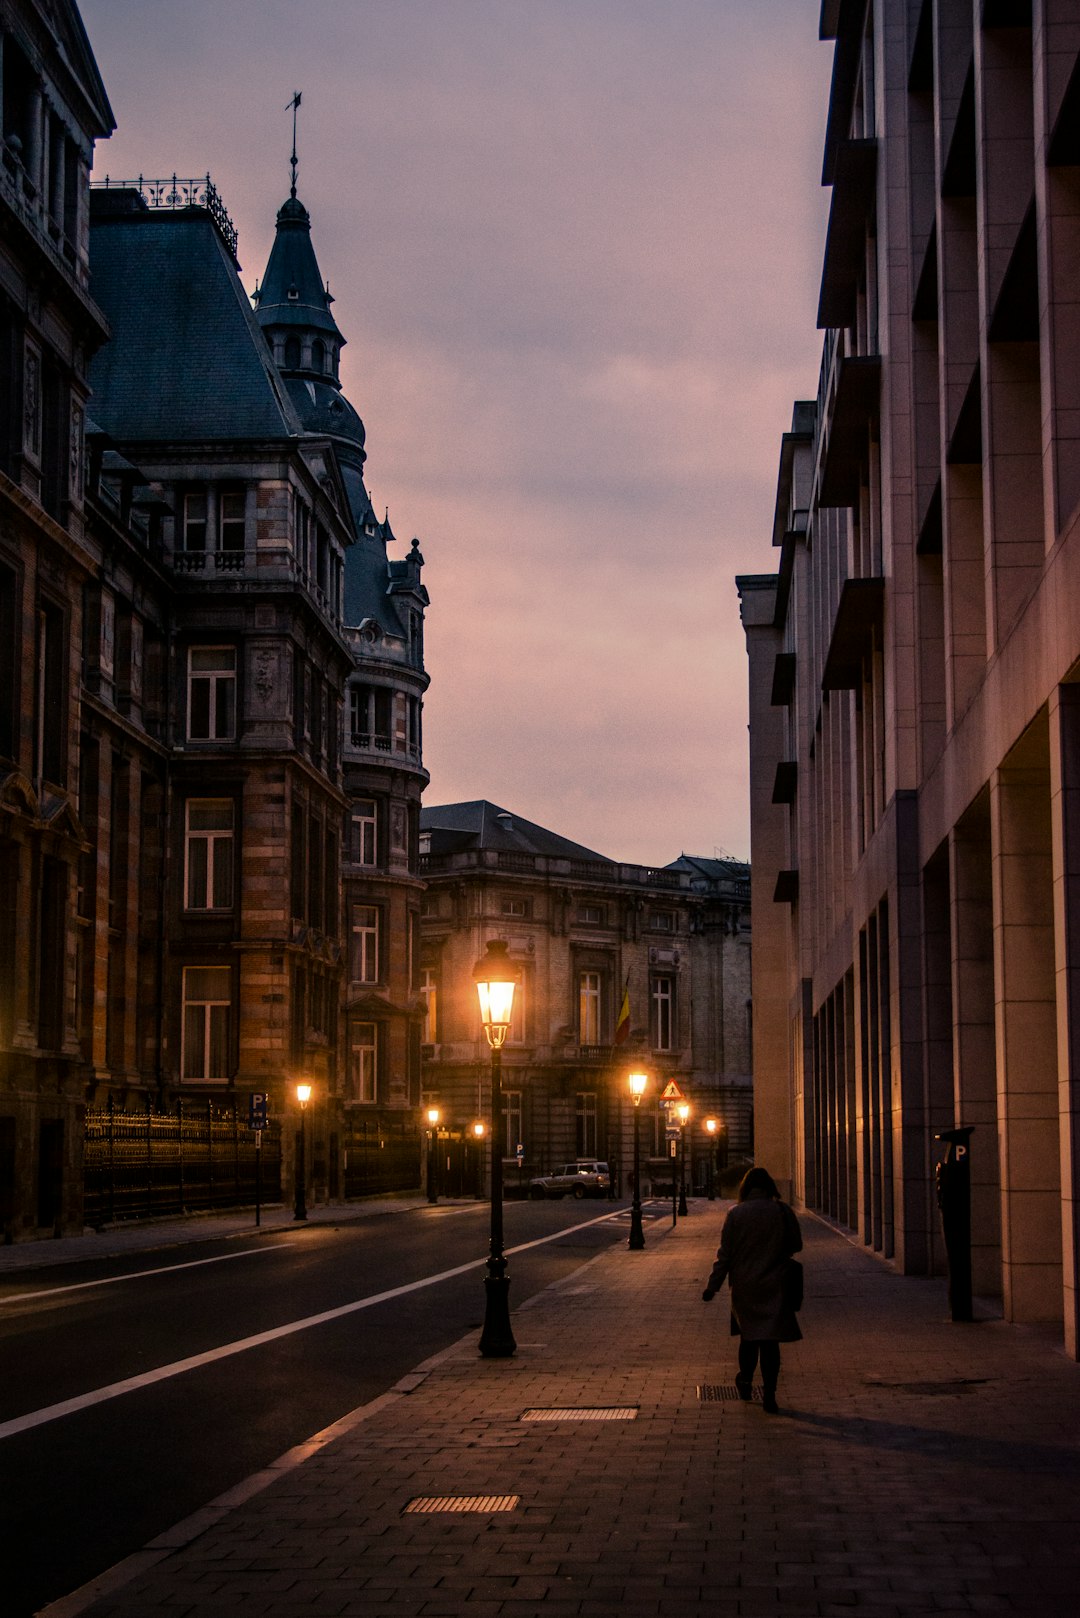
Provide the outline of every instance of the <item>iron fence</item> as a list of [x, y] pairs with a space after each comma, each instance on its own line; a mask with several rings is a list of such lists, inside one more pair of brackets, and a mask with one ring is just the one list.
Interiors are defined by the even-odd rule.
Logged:
[[417, 1189], [420, 1183], [421, 1135], [415, 1125], [404, 1119], [349, 1117], [334, 1142], [340, 1157], [342, 1191], [346, 1198]]
[[257, 1175], [263, 1201], [281, 1200], [281, 1142], [279, 1126], [272, 1121], [261, 1133], [261, 1152], [257, 1153], [255, 1134], [239, 1114], [236, 1098], [221, 1101], [179, 1100], [174, 1112], [127, 1112], [111, 1106], [87, 1110], [84, 1131], [84, 1220], [95, 1228], [117, 1220], [250, 1204], [256, 1200]]

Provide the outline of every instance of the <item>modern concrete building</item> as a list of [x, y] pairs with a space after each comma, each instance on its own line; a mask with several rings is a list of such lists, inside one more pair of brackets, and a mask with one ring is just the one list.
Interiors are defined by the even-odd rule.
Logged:
[[[490, 939], [504, 939], [519, 976], [512, 1027], [503, 1052], [504, 1117], [499, 1145], [507, 1161], [507, 1186], [579, 1156], [606, 1158], [624, 1187], [632, 1161], [632, 1110], [626, 1082], [632, 1067], [642, 1065], [652, 1081], [641, 1111], [643, 1161], [652, 1180], [671, 1182], [660, 1095], [673, 1079], [692, 1104], [692, 1175], [698, 1185], [706, 1182], [711, 1152], [703, 1121], [711, 1112], [722, 1124], [720, 1152], [736, 1159], [752, 1146], [749, 991], [750, 920], [748, 868], [734, 861], [683, 857], [662, 869], [617, 863], [484, 800], [422, 809], [422, 871], [427, 880], [421, 927], [421, 980], [425, 1002], [424, 1101], [439, 1106], [444, 1145], [451, 1156], [474, 1122], [488, 1120], [489, 1056], [479, 1017], [472, 971]], [[625, 990], [630, 1000], [626, 1042], [615, 1040]]]
[[774, 528], [778, 573], [738, 580], [750, 662], [756, 1112], [760, 1150], [806, 1205], [824, 1211], [906, 1272], [940, 1272], [944, 1262], [933, 1180], [941, 1129], [971, 1125], [974, 1285], [1013, 1321], [1056, 1323], [1070, 1354], [1080, 1353], [1080, 1067], [1080, 832], [1080, 453], [1080, 331], [1075, 320], [1080, 269], [1080, 4], [1075, 0], [825, 0], [820, 33], [836, 43], [823, 172], [832, 194], [818, 311], [826, 339], [816, 401], [798, 405], [783, 444]]

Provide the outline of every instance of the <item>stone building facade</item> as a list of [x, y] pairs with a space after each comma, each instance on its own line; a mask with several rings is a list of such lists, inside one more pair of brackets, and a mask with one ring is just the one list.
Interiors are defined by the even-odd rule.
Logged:
[[941, 1130], [971, 1125], [974, 1286], [1012, 1321], [1056, 1324], [1071, 1355], [1080, 1352], [1080, 1078], [1076, 1056], [1080, 760], [1080, 460], [1076, 448], [1078, 357], [1074, 315], [1080, 258], [1080, 7], [1072, 0], [974, 5], [964, 0], [825, 0], [821, 35], [836, 42], [823, 177], [833, 187], [818, 313], [826, 337], [817, 400], [798, 405], [782, 449], [774, 531], [779, 571], [738, 580], [750, 662], [755, 950], [755, 1077], [759, 1135], [802, 1203], [828, 1214], [905, 1272], [940, 1272], [944, 1259], [933, 1183]]
[[79, 1012], [76, 997], [80, 936], [77, 919], [84, 887], [94, 876], [82, 857], [87, 842], [80, 814], [80, 690], [85, 591], [101, 560], [87, 486], [86, 429], [88, 359], [107, 336], [107, 325], [90, 291], [87, 192], [93, 143], [114, 128], [111, 109], [74, 5], [6, 4], [0, 14], [0, 509], [0, 1240], [37, 1229], [50, 1234], [76, 1219], [80, 1111], [83, 1098]]
[[[693, 1183], [705, 1185], [711, 1168], [746, 1157], [752, 1149], [749, 988], [750, 924], [748, 869], [736, 862], [683, 857], [662, 869], [617, 863], [486, 801], [423, 808], [421, 869], [427, 881], [421, 925], [421, 986], [425, 1002], [424, 1103], [439, 1107], [444, 1159], [476, 1122], [489, 1122], [489, 1052], [480, 1024], [472, 972], [489, 939], [502, 938], [520, 975], [512, 1027], [503, 1051], [504, 1116], [499, 1137], [509, 1188], [574, 1157], [605, 1157], [625, 1191], [632, 1158], [633, 1113], [625, 1079], [640, 1064], [651, 1077], [641, 1116], [644, 1170], [656, 1184], [671, 1180], [660, 1095], [673, 1079], [694, 1107], [690, 1136]], [[625, 989], [630, 999], [629, 1037], [617, 1046], [614, 1038]], [[718, 1156], [708, 1143], [703, 1119], [712, 1113], [722, 1124]]]
[[[2, 9], [4, 158], [0, 170], [2, 318], [0, 557], [0, 1229], [7, 1240], [82, 1228], [86, 1110], [147, 1119], [181, 1108], [246, 1116], [248, 1095], [266, 1094], [284, 1142], [286, 1194], [292, 1185], [298, 1081], [310, 1083], [308, 1186], [316, 1197], [416, 1184], [419, 1173], [418, 851], [425, 594], [419, 546], [392, 560], [393, 530], [375, 518], [364, 485], [364, 426], [340, 389], [338, 332], [293, 181], [255, 310], [240, 280], [235, 232], [211, 180], [89, 184], [93, 141], [111, 132], [112, 116], [75, 6], [26, 2]], [[377, 913], [376, 977], [354, 980], [356, 919], [365, 906]], [[370, 691], [371, 725], [358, 717]]]

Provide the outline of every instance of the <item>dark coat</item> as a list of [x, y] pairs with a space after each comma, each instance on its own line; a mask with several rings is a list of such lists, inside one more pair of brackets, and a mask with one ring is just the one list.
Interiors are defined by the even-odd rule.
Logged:
[[717, 1257], [706, 1288], [711, 1294], [719, 1290], [725, 1278], [730, 1278], [732, 1305], [732, 1332], [749, 1341], [798, 1341], [802, 1335], [795, 1313], [783, 1303], [782, 1275], [788, 1258], [803, 1248], [799, 1223], [791, 1208], [762, 1191], [754, 1191], [730, 1210], [724, 1222]]

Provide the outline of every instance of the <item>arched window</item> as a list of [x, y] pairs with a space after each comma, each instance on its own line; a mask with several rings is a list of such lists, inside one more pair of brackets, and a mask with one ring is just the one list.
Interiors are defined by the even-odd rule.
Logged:
[[286, 340], [284, 354], [284, 369], [299, 369], [301, 361], [301, 351], [299, 339], [294, 336], [289, 336]]
[[312, 345], [312, 354], [311, 363], [312, 369], [319, 373], [325, 372], [325, 347], [321, 339], [315, 339]]

